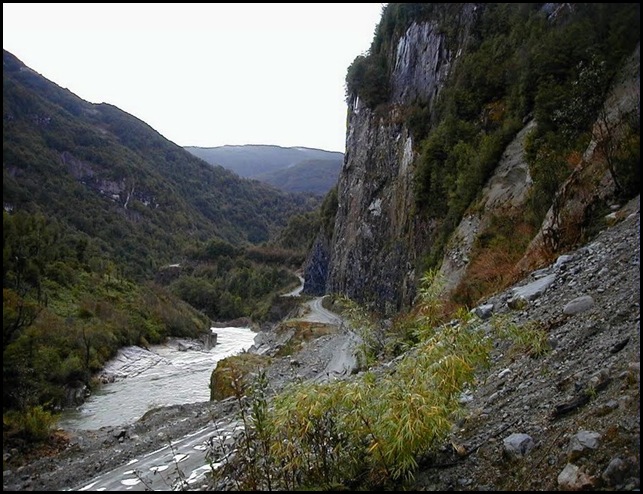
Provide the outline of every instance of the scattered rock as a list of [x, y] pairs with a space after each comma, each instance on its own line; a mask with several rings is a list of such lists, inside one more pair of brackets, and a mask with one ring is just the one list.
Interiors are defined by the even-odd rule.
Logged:
[[568, 451], [569, 460], [574, 461], [581, 457], [589, 450], [594, 450], [598, 448], [601, 435], [595, 432], [584, 431], [580, 431], [572, 437], [569, 444]]
[[623, 483], [627, 477], [628, 471], [631, 467], [628, 463], [618, 456], [613, 458], [601, 476], [602, 479], [611, 487], [615, 487]]
[[594, 480], [576, 465], [568, 463], [558, 476], [557, 480], [559, 486], [562, 490], [573, 491], [578, 491], [592, 488], [594, 485]]
[[503, 440], [504, 452], [510, 459], [515, 460], [521, 459], [529, 453], [535, 446], [533, 439], [528, 434], [520, 433], [514, 433]]
[[492, 315], [494, 310], [494, 304], [484, 304], [480, 305], [473, 309], [473, 311], [480, 319], [485, 320], [489, 319]]
[[565, 305], [563, 312], [566, 315], [575, 315], [590, 309], [594, 304], [594, 299], [588, 295], [575, 298]]

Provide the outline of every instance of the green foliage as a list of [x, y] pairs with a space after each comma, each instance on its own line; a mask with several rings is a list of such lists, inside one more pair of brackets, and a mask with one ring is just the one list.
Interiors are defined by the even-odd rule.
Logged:
[[640, 181], [640, 101], [636, 107], [627, 112], [617, 111], [615, 117], [610, 118], [605, 108], [601, 110], [597, 124], [594, 128], [593, 137], [596, 142], [596, 149], [606, 163], [616, 188], [616, 193], [620, 200], [627, 200], [638, 194]]
[[376, 362], [383, 351], [385, 346], [385, 339], [386, 335], [384, 329], [378, 325], [375, 317], [364, 308], [346, 296], [337, 296], [336, 303], [340, 308], [342, 316], [347, 320], [350, 327], [360, 338], [360, 343], [358, 347], [358, 363], [361, 368], [367, 368]]
[[417, 336], [420, 340], [427, 338], [421, 331], [428, 329], [434, 328], [444, 322], [444, 301], [441, 297], [444, 288], [445, 282], [444, 276], [438, 271], [434, 269], [428, 271], [421, 277], [417, 300], [415, 304], [416, 314], [417, 312], [416, 322], [419, 326], [416, 328]]
[[5, 205], [15, 211], [42, 212], [64, 224], [68, 229], [66, 235], [92, 239], [92, 246], [102, 258], [111, 258], [129, 279], [149, 279], [160, 265], [176, 262], [179, 255], [189, 244], [217, 239], [236, 245], [256, 244], [268, 241], [284, 226], [291, 215], [311, 211], [319, 205], [319, 198], [282, 192], [259, 182], [242, 179], [223, 168], [211, 166], [161, 136], [144, 123], [110, 105], [93, 105], [60, 88], [32, 71], [22, 70], [22, 63], [4, 51], [5, 69], [3, 73], [3, 198]]
[[293, 215], [288, 221], [288, 223], [275, 240], [274, 244], [279, 247], [293, 251], [307, 253], [312, 246], [314, 239], [320, 228], [320, 213], [318, 209], [316, 211], [300, 214]]
[[328, 238], [331, 238], [335, 222], [336, 215], [338, 207], [338, 195], [337, 186], [334, 186], [327, 194], [324, 199], [320, 209], [320, 219], [322, 230]]
[[[124, 278], [114, 263], [98, 257], [87, 259], [92, 251], [90, 242], [68, 234], [66, 226], [40, 214], [32, 215], [22, 212], [11, 214], [4, 212], [3, 217], [3, 401], [5, 409], [12, 408], [22, 411], [46, 404], [57, 408], [64, 405], [64, 386], [90, 382], [92, 374], [99, 370], [121, 345], [160, 343], [169, 335], [196, 336], [208, 328], [208, 319], [157, 285], [135, 283]], [[90, 265], [96, 265], [97, 272], [91, 270]]]
[[[413, 103], [406, 111], [410, 117], [410, 126], [420, 150], [415, 176], [415, 199], [418, 213], [434, 221], [437, 226], [436, 239], [427, 253], [425, 268], [435, 267], [441, 258], [446, 240], [466, 210], [474, 201], [495, 167], [505, 147], [521, 127], [524, 119], [534, 116], [538, 125], [529, 141], [528, 157], [533, 184], [529, 205], [533, 224], [540, 224], [556, 192], [571, 170], [570, 156], [582, 151], [588, 142], [592, 124], [597, 116], [613, 76], [625, 57], [631, 53], [639, 39], [640, 21], [639, 4], [615, 4], [613, 12], [607, 13], [607, 4], [574, 4], [572, 13], [562, 13], [558, 19], [547, 19], [540, 4], [486, 4], [478, 12], [469, 40], [436, 101], [433, 115], [427, 115], [427, 105], [422, 102]], [[433, 18], [440, 19], [441, 8], [436, 5]]]
[[57, 416], [46, 410], [41, 406], [35, 406], [19, 411], [9, 411], [3, 414], [3, 438], [9, 438], [18, 437], [30, 442], [42, 442], [48, 439], [52, 431], [58, 420]]
[[514, 344], [513, 351], [517, 353], [525, 353], [533, 357], [540, 357], [552, 349], [549, 343], [547, 333], [540, 325], [538, 321], [530, 321], [525, 324], [520, 326], [509, 320], [507, 316], [494, 315], [491, 322], [493, 328], [499, 338], [509, 340]]
[[210, 256], [207, 252], [210, 247], [206, 247], [205, 252], [193, 251], [195, 257], [206, 261], [186, 263], [169, 282], [168, 289], [174, 294], [214, 320], [228, 320], [248, 316], [257, 321], [266, 321], [269, 317], [274, 295], [284, 292], [298, 284], [300, 280], [285, 266], [304, 261], [295, 252], [267, 246], [236, 250], [234, 259], [226, 255]]
[[246, 389], [253, 384], [252, 378], [254, 374], [267, 365], [269, 361], [269, 357], [244, 352], [238, 355], [230, 356], [218, 361], [216, 366], [211, 375], [210, 388], [210, 401], [222, 400], [237, 395], [243, 396], [246, 392]]
[[371, 108], [375, 108], [379, 105], [386, 102], [389, 96], [388, 69], [387, 57], [383, 54], [370, 54], [367, 56], [361, 55], [356, 57], [348, 69], [346, 79], [346, 89], [347, 95], [357, 94], [363, 100], [364, 104]]
[[[264, 393], [251, 395], [247, 386], [239, 403], [244, 425], [238, 459], [226, 464], [220, 475], [232, 475], [240, 489], [264, 489], [269, 488], [290, 490], [313, 489], [379, 489], [412, 478], [417, 465], [417, 458], [437, 449], [447, 437], [460, 409], [459, 398], [466, 385], [471, 382], [477, 367], [487, 363], [491, 343], [475, 318], [467, 310], [458, 313], [459, 323], [434, 327], [432, 317], [419, 317], [415, 322], [416, 333], [421, 339], [417, 346], [398, 361], [393, 373], [366, 373], [350, 381], [338, 381], [322, 384], [307, 383], [297, 384], [276, 396], [268, 406]], [[429, 273], [418, 304], [427, 304], [424, 314], [438, 312], [435, 294], [439, 280]], [[354, 315], [352, 326], [371, 324], [365, 312], [344, 301], [348, 311]]]
[[[217, 317], [230, 318], [249, 315], [263, 321], [277, 316], [286, 304], [275, 304], [274, 293], [299, 283], [289, 270], [302, 264], [309, 241], [308, 214], [321, 203], [318, 197], [284, 193], [206, 163], [159, 135], [143, 122], [108, 104], [92, 105], [31, 71], [5, 50], [3, 78], [3, 362], [3, 407], [26, 410], [33, 406], [61, 407], [65, 405], [64, 387], [91, 382], [91, 377], [123, 345], [160, 343], [170, 335], [193, 337], [208, 329], [209, 317], [172, 294], [176, 291]], [[297, 249], [270, 244], [293, 214], [305, 219], [293, 223], [291, 245], [301, 242]], [[183, 277], [169, 290], [149, 281], [155, 276], [172, 278], [177, 272]], [[189, 266], [184, 273], [170, 266]]]

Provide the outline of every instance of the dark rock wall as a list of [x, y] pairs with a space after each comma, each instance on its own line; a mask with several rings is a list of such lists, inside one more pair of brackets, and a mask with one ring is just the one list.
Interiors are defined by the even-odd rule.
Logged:
[[438, 22], [412, 23], [392, 46], [389, 55], [389, 75], [390, 91], [389, 104], [375, 109], [367, 108], [357, 95], [352, 95], [349, 101], [345, 160], [338, 182], [338, 210], [330, 244], [317, 241], [309, 256], [305, 270], [305, 294], [340, 293], [385, 313], [392, 314], [413, 301], [416, 289], [418, 255], [431, 240], [431, 226], [419, 224], [414, 215], [413, 176], [416, 153], [411, 132], [405, 121], [405, 111], [409, 105], [419, 102], [431, 105], [444, 83], [466, 37], [477, 7], [473, 4], [464, 4], [459, 23], [462, 27], [457, 40], [448, 44], [438, 28]]

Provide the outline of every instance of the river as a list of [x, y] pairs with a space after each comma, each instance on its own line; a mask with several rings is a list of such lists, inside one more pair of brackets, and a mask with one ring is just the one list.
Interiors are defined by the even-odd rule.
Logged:
[[132, 423], [140, 418], [149, 410], [156, 407], [207, 401], [210, 397], [209, 385], [211, 373], [219, 360], [252, 347], [256, 333], [248, 328], [227, 327], [212, 329], [217, 335], [217, 344], [208, 351], [195, 350], [179, 351], [176, 340], [170, 340], [166, 345], [152, 345], [148, 351], [135, 347], [129, 347], [120, 351], [118, 357], [109, 363], [106, 368], [118, 369], [117, 375], [127, 375], [107, 384], [101, 385], [79, 408], [64, 411], [58, 426], [68, 430], [92, 430], [107, 426], [119, 426]]

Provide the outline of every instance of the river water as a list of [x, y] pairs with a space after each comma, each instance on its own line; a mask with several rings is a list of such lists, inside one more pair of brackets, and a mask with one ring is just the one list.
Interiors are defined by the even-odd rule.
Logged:
[[252, 347], [256, 333], [248, 328], [225, 327], [212, 329], [217, 335], [217, 344], [209, 351], [193, 350], [179, 351], [175, 340], [171, 340], [167, 345], [152, 345], [149, 352], [135, 347], [130, 347], [119, 353], [119, 357], [111, 362], [112, 366], [119, 367], [127, 377], [117, 378], [114, 382], [102, 385], [77, 409], [64, 411], [58, 426], [68, 430], [92, 430], [107, 426], [119, 426], [132, 423], [140, 418], [149, 410], [157, 407], [206, 401], [210, 399], [209, 381], [217, 361]]

